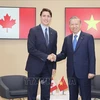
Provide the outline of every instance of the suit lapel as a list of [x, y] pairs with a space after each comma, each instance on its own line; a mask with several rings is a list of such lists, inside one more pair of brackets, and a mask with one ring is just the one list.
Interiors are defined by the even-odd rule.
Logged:
[[73, 34], [72, 34], [69, 39], [69, 43], [71, 44], [68, 45], [72, 47], [70, 47], [73, 52], [73, 45], [72, 41], [73, 37]]
[[75, 52], [76, 52], [82, 42], [84, 38], [84, 34], [81, 32], [80, 36], [77, 43]]
[[53, 34], [51, 29], [50, 28], [49, 26], [49, 47], [52, 41], [52, 36]]

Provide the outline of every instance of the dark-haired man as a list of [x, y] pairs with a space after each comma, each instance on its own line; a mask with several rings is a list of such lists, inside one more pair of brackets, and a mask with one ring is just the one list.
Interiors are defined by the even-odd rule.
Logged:
[[41, 12], [40, 13], [41, 24], [35, 27], [30, 29], [28, 37], [28, 52], [29, 54], [26, 66], [26, 70], [28, 71], [28, 100], [36, 100], [38, 85], [40, 79], [41, 89], [41, 100], [50, 100], [50, 88], [51, 78], [52, 74], [54, 74], [56, 70], [56, 63], [54, 62], [52, 62], [52, 56], [49, 54], [53, 53], [56, 54], [57, 46], [56, 47], [57, 41], [57, 32], [49, 26], [50, 22], [51, 22], [52, 14], [51, 10], [47, 9], [48, 8], [43, 8]]

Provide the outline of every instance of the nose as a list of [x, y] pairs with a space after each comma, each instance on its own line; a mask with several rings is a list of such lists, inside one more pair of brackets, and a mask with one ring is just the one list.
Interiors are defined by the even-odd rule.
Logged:
[[74, 27], [76, 27], [75, 23], [73, 26]]

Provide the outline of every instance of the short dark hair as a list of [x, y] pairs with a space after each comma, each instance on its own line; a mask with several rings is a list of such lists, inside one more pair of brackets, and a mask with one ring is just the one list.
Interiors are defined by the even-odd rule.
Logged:
[[40, 17], [44, 11], [49, 12], [49, 13], [52, 18], [52, 13], [50, 9], [46, 8], [43, 8], [41, 12], [40, 13]]

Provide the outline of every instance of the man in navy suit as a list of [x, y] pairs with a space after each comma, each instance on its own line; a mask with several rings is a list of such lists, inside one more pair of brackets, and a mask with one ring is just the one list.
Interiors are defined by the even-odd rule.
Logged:
[[95, 56], [94, 41], [93, 36], [87, 33], [81, 31], [81, 21], [78, 17], [74, 16], [72, 18], [71, 16], [69, 23], [70, 29], [73, 34], [69, 35], [70, 36], [65, 37], [64, 42], [61, 53], [56, 56], [55, 55], [51, 55], [54, 56], [54, 60], [57, 59], [55, 60], [59, 61], [66, 58], [67, 56], [67, 74], [69, 87], [70, 99], [71, 100], [78, 100], [78, 92], [80, 89], [80, 95], [81, 93], [82, 100], [91, 100], [91, 78], [93, 78], [95, 73]]
[[56, 63], [54, 62], [52, 62], [52, 56], [49, 54], [53, 53], [56, 54], [57, 46], [57, 32], [49, 26], [52, 17], [52, 13], [51, 10], [47, 9], [48, 8], [43, 8], [41, 12], [40, 13], [41, 24], [35, 27], [30, 29], [28, 37], [28, 44], [27, 42], [28, 48], [28, 52], [29, 54], [26, 66], [26, 71], [28, 71], [28, 100], [36, 100], [38, 85], [40, 79], [41, 91], [41, 100], [50, 100], [50, 88], [51, 78], [52, 74], [54, 74], [56, 70]]

